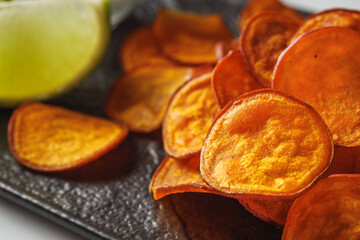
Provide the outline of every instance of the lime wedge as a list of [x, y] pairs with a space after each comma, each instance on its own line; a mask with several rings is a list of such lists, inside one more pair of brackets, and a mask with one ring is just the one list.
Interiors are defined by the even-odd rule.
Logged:
[[41, 100], [60, 93], [74, 85], [86, 76], [99, 62], [106, 48], [110, 34], [110, 27], [108, 22], [109, 14], [109, 0], [17, 0], [13, 1], [0, 1], [0, 106], [12, 106], [28, 100]]

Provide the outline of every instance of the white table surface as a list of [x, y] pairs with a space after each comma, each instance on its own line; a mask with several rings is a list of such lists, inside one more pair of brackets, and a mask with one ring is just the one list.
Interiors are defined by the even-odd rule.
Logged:
[[[44, 218], [5, 199], [0, 198], [0, 239], [23, 240], [23, 239], [32, 240], [79, 240], [84, 239], [76, 234]], [[311, 12], [316, 12], [331, 8], [350, 8], [360, 10], [360, 0], [281, 0], [285, 3], [298, 9]]]

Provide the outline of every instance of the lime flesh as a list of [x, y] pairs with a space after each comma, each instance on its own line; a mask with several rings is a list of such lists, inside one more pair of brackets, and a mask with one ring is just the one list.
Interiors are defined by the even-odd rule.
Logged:
[[36, 0], [28, 1], [0, 2], [0, 106], [12, 106], [25, 101], [43, 99], [57, 94], [74, 85], [82, 79], [97, 65], [105, 50], [110, 34], [106, 1], [86, 0]]

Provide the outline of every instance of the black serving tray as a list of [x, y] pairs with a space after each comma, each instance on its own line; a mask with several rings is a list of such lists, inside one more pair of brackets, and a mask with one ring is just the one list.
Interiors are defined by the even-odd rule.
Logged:
[[[1, 109], [0, 114], [0, 195], [66, 227], [89, 239], [262, 239], [281, 239], [282, 230], [264, 222], [248, 213], [236, 200], [210, 194], [198, 193], [175, 194], [155, 202], [147, 189], [153, 173], [166, 154], [163, 149], [160, 130], [146, 135], [131, 133], [121, 145], [98, 160], [80, 168], [69, 172], [50, 174], [36, 172], [21, 166], [10, 153], [7, 141], [7, 124], [12, 110]], [[160, 6], [202, 13], [220, 13], [232, 30], [236, 33], [236, 19], [244, 1], [240, 0], [187, 0], [169, 1], [143, 0], [138, 2], [131, 15], [114, 30], [108, 50], [99, 67], [79, 86], [68, 93], [48, 102], [85, 113], [104, 117], [103, 106], [107, 93], [112, 84], [122, 73], [118, 60], [118, 50], [127, 34], [140, 25], [151, 24]]]

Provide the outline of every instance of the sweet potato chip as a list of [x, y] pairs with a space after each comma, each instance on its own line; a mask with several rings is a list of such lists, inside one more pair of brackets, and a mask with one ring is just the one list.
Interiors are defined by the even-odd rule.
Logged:
[[194, 192], [217, 193], [202, 180], [199, 169], [199, 155], [195, 156], [181, 160], [180, 161], [174, 158], [170, 157], [166, 157], [161, 164], [157, 169], [153, 176], [149, 187], [150, 193], [152, 193], [155, 200], [157, 200], [171, 194], [177, 193], [190, 192]]
[[290, 42], [295, 41], [297, 37], [304, 33], [309, 32], [313, 30], [325, 27], [329, 27], [333, 26], [350, 28], [356, 31], [360, 32], [360, 12], [358, 11], [342, 9], [333, 9], [325, 11], [313, 15], [306, 19], [300, 27], [296, 32], [292, 38]]
[[[155, 172], [150, 183], [149, 188], [150, 193], [152, 193], [155, 200], [161, 199], [166, 196], [172, 194], [188, 192], [209, 193], [226, 196], [207, 185], [202, 179], [199, 168], [200, 162], [199, 155], [194, 156], [180, 160], [167, 156], [160, 165]], [[247, 199], [238, 200], [245, 208], [256, 216], [263, 220], [280, 226], [284, 225], [287, 214], [293, 201], [294, 200], [269, 200]]]
[[294, 18], [279, 14], [275, 12], [263, 12], [250, 19], [244, 29], [241, 35], [239, 44], [241, 49], [248, 69], [255, 79], [256, 79], [265, 87], [270, 87], [271, 85], [272, 74], [279, 55], [287, 46], [288, 42], [295, 32], [300, 24], [299, 19]]
[[359, 221], [360, 217], [360, 208], [359, 204], [360, 194], [360, 174], [352, 175], [333, 175], [327, 178], [321, 180], [309, 191], [295, 201], [292, 206], [289, 212], [283, 233], [282, 240], [292, 240], [335, 239], [360, 239]]
[[287, 48], [279, 59], [275, 68], [272, 86], [276, 89], [286, 92], [313, 106], [322, 117], [330, 130], [335, 144], [345, 146], [360, 146], [360, 140], [360, 46], [360, 33], [350, 29], [338, 27], [330, 27], [316, 30], [303, 35]]
[[163, 129], [163, 138], [165, 151], [171, 156], [177, 158], [183, 158], [198, 152], [200, 152], [206, 135], [212, 123], [218, 108], [219, 108], [211, 86], [211, 73], [207, 73], [187, 82], [181, 87], [180, 87], [171, 100], [165, 116], [162, 131]]
[[250, 0], [243, 9], [239, 18], [238, 22], [239, 26], [239, 30], [243, 29], [249, 19], [258, 14], [265, 11], [270, 11], [275, 12], [279, 15], [283, 15], [295, 18], [299, 18], [300, 19], [302, 18], [295, 10], [291, 8], [286, 6], [279, 1], [277, 0]]
[[223, 108], [216, 118], [205, 140], [201, 154], [201, 174], [205, 182], [219, 191], [236, 196], [260, 196], [264, 199], [293, 199], [311, 186], [326, 170], [330, 165], [333, 155], [333, 144], [329, 130], [317, 112], [310, 106], [286, 94], [269, 89], [261, 89], [241, 95]]
[[242, 55], [240, 50], [233, 50], [225, 57], [220, 61], [219, 61], [214, 69], [212, 77], [212, 85], [215, 92], [216, 97], [221, 108], [225, 106], [229, 101], [234, 99], [240, 95], [246, 92], [262, 88], [262, 87], [248, 72]]
[[196, 64], [215, 63], [217, 59], [215, 48], [216, 43], [222, 40], [230, 41], [234, 38], [218, 14], [214, 14], [204, 16], [192, 13], [187, 13], [164, 9], [160, 9], [154, 24], [154, 33], [156, 38], [160, 44], [160, 46], [164, 53], [172, 59], [185, 64]]
[[159, 128], [161, 126], [168, 103], [174, 91], [184, 83], [188, 74], [189, 68], [183, 67], [169, 67], [165, 68], [161, 66], [146, 65], [138, 68], [130, 72], [126, 73], [114, 84], [108, 96], [105, 108], [106, 115], [115, 120], [126, 123], [132, 131], [141, 132], [149, 132]]
[[46, 172], [67, 170], [78, 167], [96, 159], [118, 145], [126, 136], [128, 132], [127, 128], [123, 125], [118, 125], [107, 120], [72, 111], [59, 107], [38, 103], [27, 103], [18, 107], [13, 113], [10, 119], [8, 127], [8, 140], [10, 149], [15, 158], [22, 164], [32, 169]]
[[260, 199], [244, 199], [238, 200], [244, 207], [244, 208], [250, 212], [255, 216], [263, 220], [264, 221], [275, 225], [282, 226], [285, 224], [287, 216], [291, 206], [295, 199], [275, 200], [264, 199], [258, 198]]
[[119, 52], [119, 56], [122, 66], [125, 71], [129, 71], [137, 67], [148, 64], [154, 64], [163, 66], [172, 65], [177, 64], [169, 59], [162, 53], [160, 48], [153, 35], [151, 27], [139, 27], [127, 37]]

